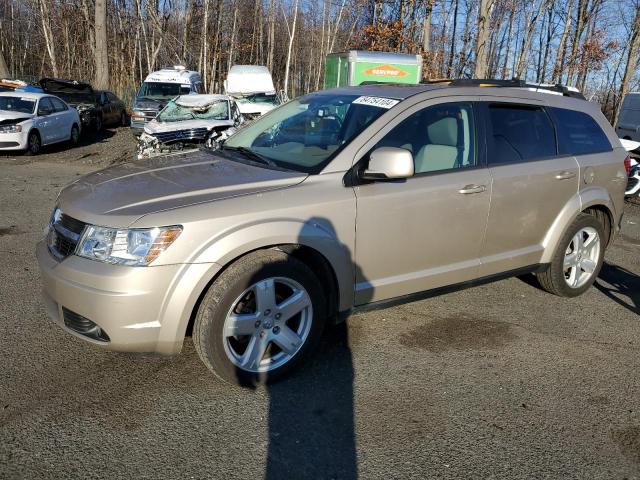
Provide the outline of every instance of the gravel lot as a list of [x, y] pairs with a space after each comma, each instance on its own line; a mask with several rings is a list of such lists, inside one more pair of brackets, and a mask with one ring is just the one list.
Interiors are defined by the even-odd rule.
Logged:
[[106, 142], [91, 143], [70, 151], [59, 147], [40, 157], [0, 157], [0, 302], [0, 478], [265, 478], [269, 479], [326, 478], [545, 478], [640, 479], [640, 207], [628, 205], [623, 232], [607, 254], [606, 264], [597, 285], [580, 298], [568, 300], [545, 294], [528, 279], [510, 279], [394, 308], [354, 316], [343, 326], [330, 330], [313, 362], [288, 381], [253, 391], [230, 387], [214, 379], [200, 362], [189, 340], [180, 356], [169, 358], [128, 356], [101, 351], [63, 332], [48, 320], [39, 298], [40, 287], [34, 251], [61, 185], [101, 165], [121, 161], [134, 151], [129, 132], [122, 128]]

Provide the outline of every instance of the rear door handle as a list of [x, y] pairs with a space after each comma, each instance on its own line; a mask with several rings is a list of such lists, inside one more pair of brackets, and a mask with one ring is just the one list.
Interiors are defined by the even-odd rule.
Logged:
[[576, 172], [564, 171], [555, 175], [555, 179], [561, 180], [566, 179], [570, 179], [576, 177]]
[[470, 184], [472, 185], [467, 185], [458, 191], [461, 194], [470, 194], [481, 193], [487, 190], [485, 185], [478, 185]]

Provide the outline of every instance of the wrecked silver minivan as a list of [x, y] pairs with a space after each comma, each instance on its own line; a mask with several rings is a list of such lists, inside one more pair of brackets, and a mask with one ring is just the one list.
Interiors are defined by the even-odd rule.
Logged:
[[160, 112], [155, 119], [146, 124], [143, 132], [139, 138], [137, 151], [139, 159], [152, 157], [157, 155], [194, 149], [203, 146], [214, 149], [224, 140], [234, 133], [244, 120], [234, 100], [225, 95], [191, 94], [177, 97], [169, 102]]

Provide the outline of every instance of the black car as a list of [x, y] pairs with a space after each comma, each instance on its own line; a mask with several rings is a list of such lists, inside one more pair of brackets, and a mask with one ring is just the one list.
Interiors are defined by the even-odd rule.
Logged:
[[57, 96], [73, 107], [77, 108], [82, 124], [83, 130], [90, 129], [98, 131], [102, 128], [102, 109], [97, 100], [95, 92], [90, 84], [70, 80], [47, 78], [42, 78], [39, 83], [44, 92]]
[[101, 108], [103, 125], [108, 125], [129, 126], [128, 122], [127, 109], [123, 101], [120, 99], [113, 93], [109, 91], [95, 91], [98, 104]]

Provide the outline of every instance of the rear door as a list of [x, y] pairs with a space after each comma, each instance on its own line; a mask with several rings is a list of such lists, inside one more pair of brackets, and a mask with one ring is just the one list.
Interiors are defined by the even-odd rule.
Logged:
[[482, 108], [487, 129], [487, 159], [492, 181], [492, 195], [485, 240], [481, 258], [483, 276], [509, 271], [539, 263], [543, 250], [543, 240], [553, 223], [569, 200], [577, 193], [579, 185], [579, 166], [574, 156], [558, 154], [555, 128], [547, 109], [542, 105], [501, 100], [500, 102], [482, 102]]
[[73, 121], [73, 117], [67, 105], [59, 99], [54, 97], [49, 98], [55, 112], [51, 115], [55, 118], [55, 132], [54, 130], [55, 141], [63, 141], [69, 139]]

